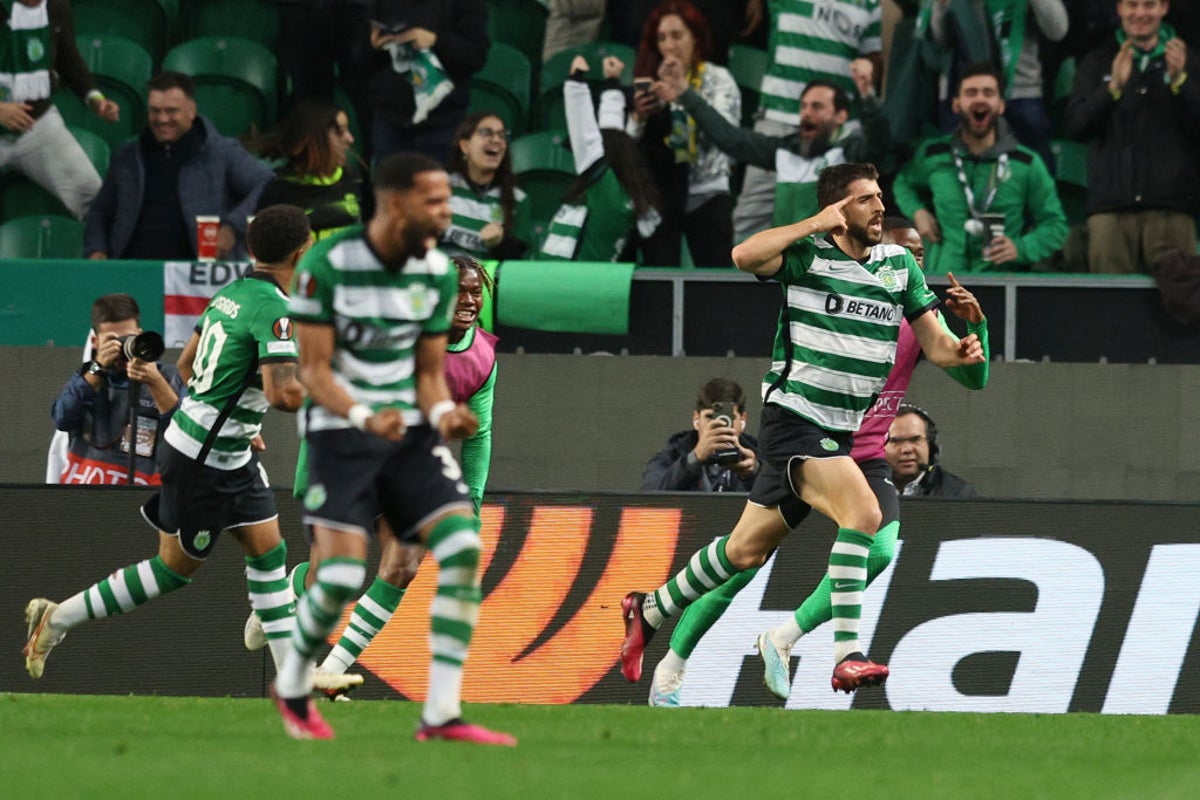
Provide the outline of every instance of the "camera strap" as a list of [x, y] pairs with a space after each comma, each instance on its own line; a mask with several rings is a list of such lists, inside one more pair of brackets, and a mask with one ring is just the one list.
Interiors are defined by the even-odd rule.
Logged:
[[228, 398], [218, 414], [205, 439], [195, 461], [203, 467], [207, 458], [224, 424], [236, 408], [240, 399], [259, 367], [259, 360], [256, 354], [251, 360], [249, 367], [243, 378], [239, 390]]

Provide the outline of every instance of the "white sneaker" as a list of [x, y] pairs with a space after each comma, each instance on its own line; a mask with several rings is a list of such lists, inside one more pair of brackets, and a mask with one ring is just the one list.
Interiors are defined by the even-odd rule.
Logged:
[[349, 699], [346, 695], [354, 688], [360, 686], [365, 682], [362, 674], [348, 673], [337, 673], [319, 669], [315, 669], [313, 673], [313, 691], [323, 693], [329, 700]]
[[38, 679], [43, 675], [45, 662], [51, 650], [65, 637], [65, 633], [54, 634], [48, 621], [59, 605], [45, 598], [34, 598], [25, 607], [25, 616], [27, 624], [27, 641], [23, 649], [28, 673], [33, 679]]
[[257, 613], [252, 610], [244, 625], [244, 644], [247, 650], [252, 651], [256, 651], [261, 649], [267, 645], [267, 638], [260, 619]]
[[775, 644], [770, 631], [766, 631], [758, 637], [756, 648], [759, 652], [764, 664], [764, 683], [771, 692], [780, 699], [786, 700], [790, 693], [791, 684], [790, 669], [790, 653], [791, 647], [781, 648]]
[[663, 662], [659, 662], [655, 669], [649, 695], [648, 704], [654, 707], [667, 707], [674, 708], [680, 706], [680, 692], [684, 681], [685, 671], [674, 672], [665, 667]]

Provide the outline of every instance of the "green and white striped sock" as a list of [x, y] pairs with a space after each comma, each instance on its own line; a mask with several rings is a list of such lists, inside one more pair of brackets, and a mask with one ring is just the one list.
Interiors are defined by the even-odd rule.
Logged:
[[686, 567], [647, 598], [643, 606], [643, 615], [647, 623], [657, 630], [666, 618], [675, 616], [706, 592], [723, 584], [739, 571], [731, 564], [726, 555], [728, 535], [720, 538], [693, 554]]
[[246, 574], [250, 604], [260, 621], [277, 668], [282, 663], [295, 627], [295, 598], [287, 579], [286, 566], [287, 546], [282, 540], [275, 548], [257, 557], [246, 557]]
[[377, 576], [366, 592], [360, 597], [353, 610], [351, 618], [339, 641], [320, 666], [321, 671], [345, 673], [391, 618], [407, 590], [395, 587]]
[[291, 640], [292, 646], [278, 672], [275, 685], [279, 696], [286, 698], [302, 697], [311, 691], [309, 669], [315, 653], [335, 627], [345, 606], [360, 590], [366, 574], [366, 565], [363, 560], [351, 558], [332, 558], [320, 563], [317, 569], [315, 581], [308, 591], [296, 604], [296, 626]]
[[439, 565], [437, 587], [431, 610], [430, 648], [432, 657], [429, 679], [429, 689], [422, 716], [427, 725], [440, 725], [461, 715], [461, 694], [462, 668], [478, 617], [481, 598], [477, 573], [481, 545], [476, 517], [448, 516], [437, 524], [430, 533], [427, 545]]
[[61, 603], [51, 619], [53, 629], [64, 632], [88, 620], [108, 617], [128, 612], [158, 597], [188, 585], [191, 580], [178, 574], [166, 566], [159, 555], [150, 559], [125, 567]]
[[835, 663], [860, 650], [858, 635], [862, 601], [867, 579], [867, 559], [873, 540], [872, 536], [860, 531], [841, 527], [830, 554], [828, 575], [831, 583], [830, 599], [834, 632]]

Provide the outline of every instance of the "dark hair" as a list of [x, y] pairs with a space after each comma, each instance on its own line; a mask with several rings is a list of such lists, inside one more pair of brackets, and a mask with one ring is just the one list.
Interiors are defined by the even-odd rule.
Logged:
[[1005, 91], [1005, 83], [1003, 75], [995, 65], [987, 60], [968, 64], [959, 77], [955, 87], [954, 96], [958, 95], [961, 90], [962, 83], [969, 78], [981, 76], [991, 76], [996, 80], [1000, 94], [1003, 95]]
[[490, 273], [477, 261], [469, 256], [463, 255], [452, 256], [450, 260], [457, 268], [460, 274], [472, 269], [478, 272], [483, 289], [486, 295], [493, 298], [495, 294], [495, 283]]
[[295, 174], [302, 177], [311, 176], [323, 178], [333, 175], [337, 168], [329, 141], [329, 131], [337, 128], [337, 118], [343, 111], [330, 103], [314, 99], [308, 99], [299, 103], [281, 122], [274, 130], [257, 140], [251, 139], [247, 148], [268, 159], [284, 159]]
[[195, 98], [195, 86], [192, 78], [183, 73], [172, 71], [163, 71], [153, 76], [147, 83], [147, 91], [167, 91], [173, 89], [180, 89], [190, 100]]
[[883, 220], [882, 227], [884, 232], [901, 229], [915, 229], [915, 225], [911, 220], [906, 217], [900, 216], [885, 216]]
[[712, 378], [700, 388], [696, 401], [696, 410], [700, 411], [710, 407], [715, 402], [727, 402], [732, 403], [738, 413], [744, 413], [746, 409], [745, 404], [745, 394], [741, 386], [734, 381], [722, 378]]
[[801, 100], [811, 89], [818, 88], [826, 88], [832, 91], [835, 111], [845, 111], [849, 114], [850, 106], [850, 98], [846, 91], [840, 86], [829, 81], [825, 80], [817, 79], [808, 82], [801, 94]]
[[300, 208], [290, 205], [281, 204], [270, 206], [256, 212], [247, 232], [247, 244], [251, 253], [260, 264], [269, 265], [281, 263], [308, 242], [311, 237], [311, 229], [308, 217]]
[[[633, 139], [623, 131], [612, 129], [600, 129], [605, 161], [632, 202], [635, 215], [639, 217], [651, 209], [659, 209], [660, 197], [652, 175], [641, 150]], [[565, 203], [578, 203], [597, 176], [589, 170], [576, 177], [568, 187], [563, 198]]]
[[821, 170], [818, 176], [817, 187], [817, 200], [819, 208], [824, 208], [845, 198], [850, 184], [858, 180], [878, 180], [878, 172], [874, 164], [862, 162], [841, 164], [827, 167]]
[[929, 461], [931, 465], [937, 463], [940, 450], [937, 441], [938, 431], [935, 423], [931, 416], [922, 408], [913, 404], [902, 403], [899, 407], [896, 414], [896, 418], [907, 415], [916, 415], [924, 421], [926, 429], [926, 436], [929, 446]]
[[[459, 143], [471, 138], [482, 120], [492, 117], [503, 121], [503, 117], [498, 113], [490, 111], [478, 111], [463, 118], [455, 132], [452, 147], [446, 166], [448, 172], [468, 178], [466, 157]], [[501, 207], [503, 214], [502, 224], [507, 233], [513, 230], [513, 215], [516, 204], [515, 190], [516, 186], [511, 164], [511, 147], [506, 147], [504, 155], [497, 169], [493, 182], [499, 186]]]
[[444, 168], [433, 159], [421, 153], [405, 152], [391, 155], [376, 165], [373, 177], [375, 189], [379, 191], [406, 191], [414, 188], [416, 176], [428, 172], [443, 172]]
[[130, 295], [123, 293], [115, 293], [99, 297], [93, 303], [91, 311], [91, 323], [93, 331], [97, 331], [100, 324], [105, 323], [121, 322], [132, 319], [140, 322], [140, 309], [135, 299]]
[[[641, 77], [647, 76], [656, 77], [663, 58], [658, 48], [657, 41], [658, 28], [663, 17], [673, 15], [678, 16], [689, 29], [695, 41], [695, 53], [697, 61], [708, 61], [713, 48], [711, 31], [707, 19], [694, 5], [686, 0], [665, 0], [650, 12], [643, 27], [635, 65], [635, 75]], [[688, 70], [690, 66], [685, 64], [683, 69]]]

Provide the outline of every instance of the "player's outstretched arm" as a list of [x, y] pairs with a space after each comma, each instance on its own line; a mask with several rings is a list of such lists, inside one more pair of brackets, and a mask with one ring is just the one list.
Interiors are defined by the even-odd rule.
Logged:
[[935, 310], [930, 309], [911, 323], [914, 332], [925, 354], [931, 362], [942, 368], [957, 367], [973, 364], [984, 363], [985, 359], [982, 346], [977, 335], [969, 334], [960, 340], [943, 329], [937, 319]]

